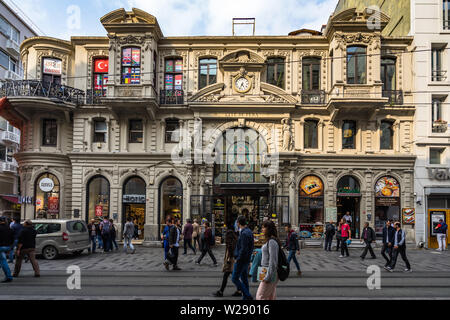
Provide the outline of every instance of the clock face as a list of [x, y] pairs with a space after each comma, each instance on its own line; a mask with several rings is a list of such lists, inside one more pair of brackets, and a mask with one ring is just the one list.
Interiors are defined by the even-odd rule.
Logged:
[[250, 87], [250, 83], [248, 79], [244, 77], [239, 77], [235, 82], [235, 86], [237, 91], [241, 92], [245, 92], [248, 91], [249, 87]]

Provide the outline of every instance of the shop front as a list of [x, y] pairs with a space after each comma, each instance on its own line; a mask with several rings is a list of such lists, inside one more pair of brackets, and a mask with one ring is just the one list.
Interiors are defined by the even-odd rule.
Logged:
[[378, 179], [375, 185], [375, 230], [377, 237], [382, 237], [382, 232], [383, 228], [388, 220], [400, 221], [401, 215], [400, 216], [401, 210], [400, 185], [397, 179], [393, 177], [389, 176], [385, 176], [379, 179]]
[[106, 217], [110, 218], [110, 186], [109, 182], [105, 177], [101, 176], [96, 176], [91, 178], [87, 185], [87, 203], [86, 222], [89, 222], [93, 219], [99, 221]]
[[299, 189], [299, 232], [300, 238], [315, 240], [319, 240], [323, 238], [324, 234], [324, 185], [322, 180], [318, 177], [314, 175], [305, 176], [300, 182]]
[[138, 177], [131, 177], [124, 183], [122, 199], [122, 206], [123, 210], [122, 219], [122, 225], [126, 225], [125, 224], [128, 218], [131, 218], [136, 227], [137, 225], [137, 230], [138, 240], [144, 240], [144, 231], [146, 212], [146, 183], [142, 178]]
[[337, 207], [338, 219], [338, 223], [348, 211], [352, 219], [350, 223], [352, 237], [356, 238], [360, 238], [360, 211], [361, 197], [360, 184], [354, 177], [350, 176], [343, 176], [339, 181], [337, 187]]
[[183, 214], [183, 187], [181, 182], [178, 178], [174, 177], [168, 177], [160, 184], [159, 193], [159, 213], [158, 217], [159, 231], [159, 238], [160, 238], [166, 222], [168, 218], [178, 218], [182, 220]]
[[48, 173], [44, 173], [37, 178], [35, 185], [35, 219], [58, 219], [60, 216], [60, 184], [58, 179], [55, 175]]
[[[426, 190], [429, 191], [434, 189], [437, 193], [431, 193], [427, 195], [427, 206], [428, 218], [426, 224], [427, 228], [428, 240], [428, 248], [432, 248], [434, 249], [438, 248], [437, 235], [435, 229], [441, 218], [448, 225], [450, 221], [450, 194], [445, 194], [438, 190], [441, 188], [431, 188]], [[447, 249], [449, 244], [448, 229], [447, 231]]]

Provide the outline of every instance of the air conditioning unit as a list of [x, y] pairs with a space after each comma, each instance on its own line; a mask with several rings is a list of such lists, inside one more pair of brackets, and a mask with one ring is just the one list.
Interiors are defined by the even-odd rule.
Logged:
[[10, 70], [8, 70], [5, 75], [5, 79], [10, 80], [21, 80], [21, 79], [20, 75]]
[[19, 44], [14, 41], [15, 40], [9, 39], [8, 38], [6, 45], [6, 50], [12, 55], [18, 58], [20, 55], [20, 48]]

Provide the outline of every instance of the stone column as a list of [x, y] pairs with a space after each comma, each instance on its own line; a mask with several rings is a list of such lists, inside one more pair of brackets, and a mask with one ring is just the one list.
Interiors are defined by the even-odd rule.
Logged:
[[165, 119], [164, 119], [160, 121], [160, 152], [165, 152], [165, 138], [166, 124]]
[[303, 142], [302, 137], [303, 122], [297, 121], [295, 121], [294, 124], [294, 137], [295, 137], [294, 141], [294, 145], [295, 151], [300, 151], [302, 148], [301, 142]]
[[320, 121], [318, 124], [318, 147], [319, 151], [324, 151], [324, 129], [325, 125], [323, 121]]
[[297, 215], [298, 210], [296, 207], [296, 202], [297, 196], [296, 198], [297, 193], [296, 178], [296, 172], [295, 168], [290, 168], [290, 172], [289, 193], [289, 197], [290, 217], [290, 221], [292, 225], [298, 225], [298, 213]]
[[143, 130], [143, 137], [142, 146], [142, 150], [145, 154], [147, 151], [147, 136], [148, 132], [147, 127], [147, 123], [148, 123], [146, 119], [144, 119], [142, 120]]
[[62, 152], [62, 140], [63, 134], [62, 134], [64, 126], [63, 125], [63, 121], [60, 119], [58, 119], [57, 122], [57, 145], [56, 147], [57, 151]]

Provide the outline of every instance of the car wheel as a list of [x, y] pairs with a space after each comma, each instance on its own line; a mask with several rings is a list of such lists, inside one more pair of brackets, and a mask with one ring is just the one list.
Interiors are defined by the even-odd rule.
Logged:
[[79, 251], [75, 251], [74, 250], [73, 255], [78, 256], [82, 254], [83, 250], [77, 250]]
[[43, 249], [42, 253], [45, 259], [48, 260], [53, 260], [57, 257], [58, 253], [57, 249], [53, 246], [47, 246]]

